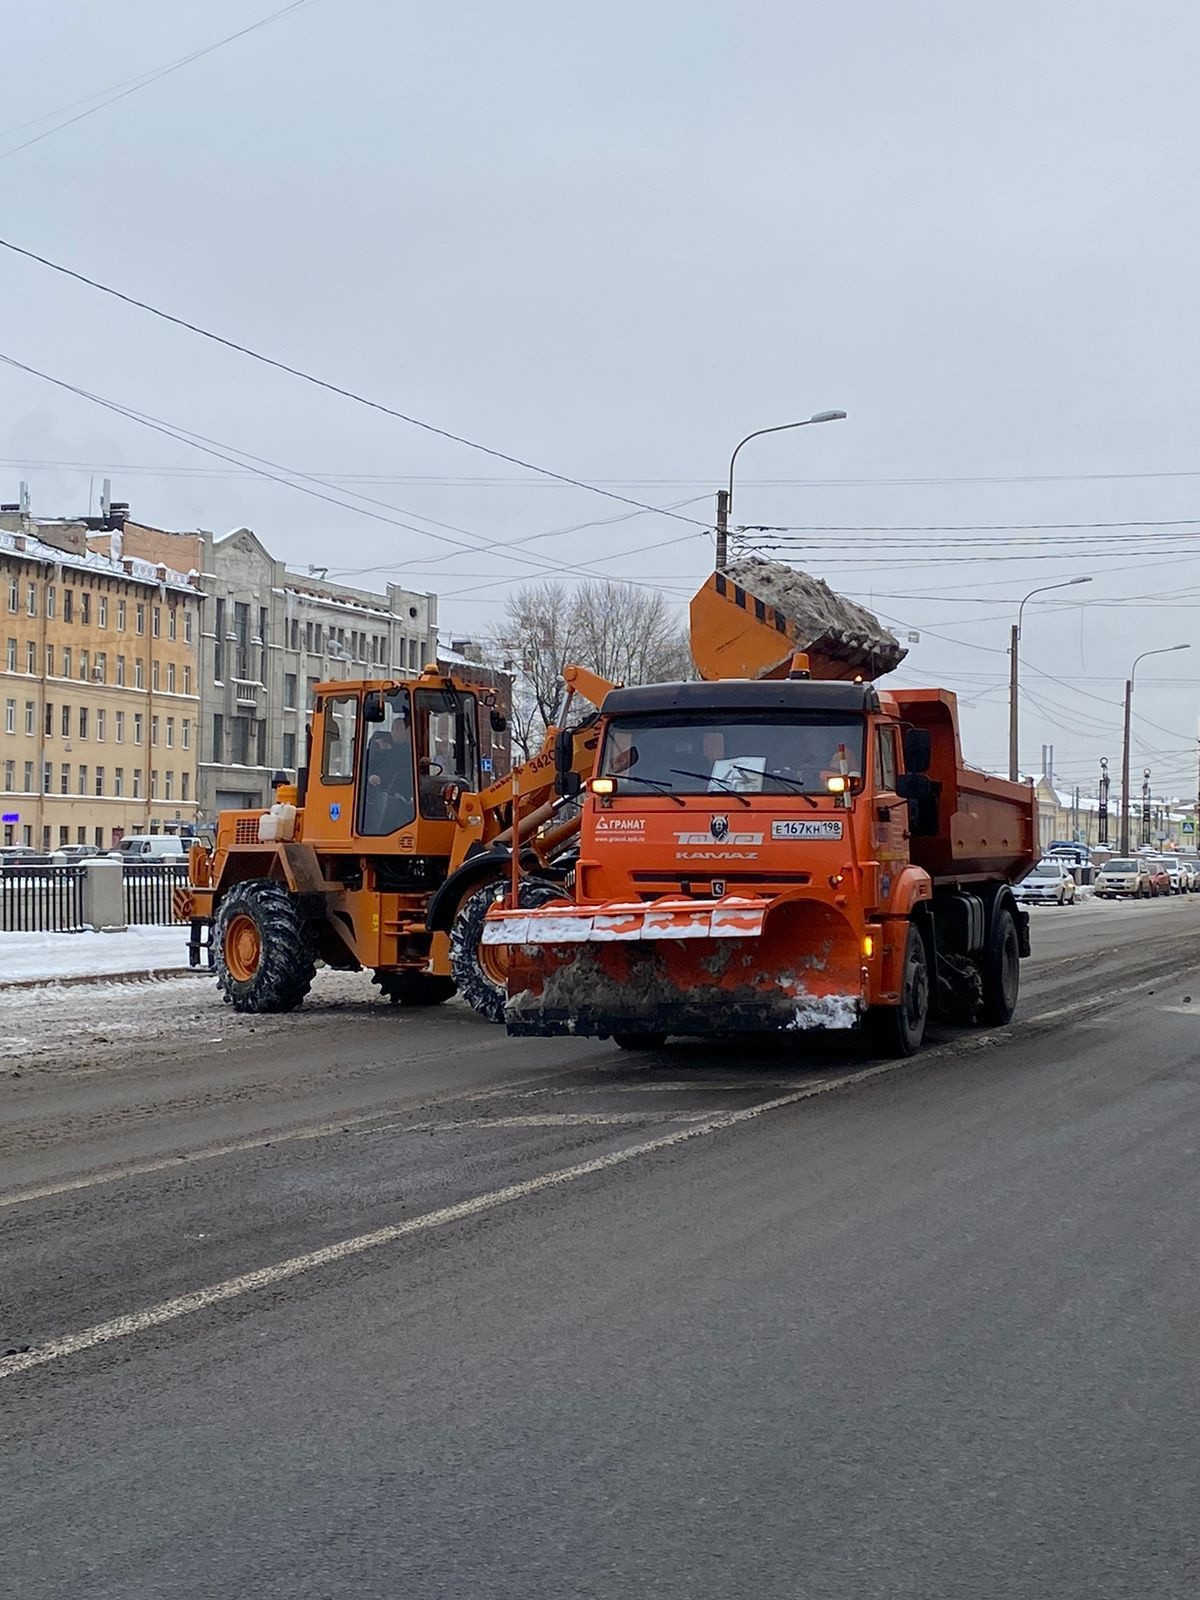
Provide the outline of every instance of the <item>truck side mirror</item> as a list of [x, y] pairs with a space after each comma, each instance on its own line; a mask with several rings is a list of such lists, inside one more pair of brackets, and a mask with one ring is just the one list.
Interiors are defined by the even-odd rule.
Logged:
[[929, 770], [932, 758], [931, 737], [929, 730], [912, 727], [906, 727], [903, 733], [904, 764], [907, 774], [926, 774]]
[[367, 691], [363, 701], [363, 718], [366, 723], [378, 723], [384, 721], [386, 714], [382, 692], [377, 690]]
[[493, 707], [490, 712], [490, 725], [493, 732], [500, 734], [506, 731], [508, 725], [507, 718]]
[[560, 797], [571, 798], [578, 794], [582, 786], [580, 775], [574, 770], [574, 735], [571, 730], [563, 729], [556, 734], [554, 744], [555, 770], [555, 790]]

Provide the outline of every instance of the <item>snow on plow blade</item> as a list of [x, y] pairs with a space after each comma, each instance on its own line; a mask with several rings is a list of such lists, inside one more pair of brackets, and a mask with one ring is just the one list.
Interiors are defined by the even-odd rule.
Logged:
[[714, 902], [698, 902], [688, 897], [667, 898], [649, 902], [609, 902], [593, 907], [553, 906], [527, 911], [492, 910], [488, 913], [482, 936], [484, 945], [551, 945], [641, 940], [755, 937], [762, 932], [768, 901], [730, 897]]
[[605, 1036], [622, 1033], [715, 1034], [849, 1028], [857, 1022], [863, 1009], [865, 978], [853, 929], [841, 914], [819, 901], [726, 898], [720, 902], [677, 899], [640, 903], [548, 907], [532, 912], [490, 912], [484, 940], [511, 944], [506, 1022], [510, 1034]]

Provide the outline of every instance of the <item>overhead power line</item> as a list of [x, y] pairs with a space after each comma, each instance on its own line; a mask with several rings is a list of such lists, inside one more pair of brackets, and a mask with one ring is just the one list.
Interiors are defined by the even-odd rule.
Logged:
[[1, 131], [0, 139], [81, 106], [87, 107], [53, 126], [0, 153], [0, 160], [6, 159], [95, 114], [100, 111], [225, 46], [312, 4], [317, 0], [292, 0], [289, 4], [237, 31], [172, 61], [132, 78]]
[[709, 532], [713, 525], [673, 511], [663, 511], [647, 503], [568, 475], [557, 472], [416, 417], [270, 356], [87, 276], [1, 237], [0, 247], [151, 315], [264, 365], [433, 435], [555, 481], [597, 494], [620, 503], [658, 513]]

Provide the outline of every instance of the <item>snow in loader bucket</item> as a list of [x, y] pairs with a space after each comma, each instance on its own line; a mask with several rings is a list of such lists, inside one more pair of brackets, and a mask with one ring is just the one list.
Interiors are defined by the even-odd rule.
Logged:
[[501, 937], [524, 936], [511, 946], [506, 1024], [511, 1035], [594, 1035], [651, 1033], [706, 1035], [845, 1029], [855, 1026], [864, 1010], [865, 982], [854, 929], [836, 910], [820, 902], [783, 895], [776, 900], [668, 901], [576, 907], [565, 904], [530, 914], [521, 929], [511, 913], [492, 913]]

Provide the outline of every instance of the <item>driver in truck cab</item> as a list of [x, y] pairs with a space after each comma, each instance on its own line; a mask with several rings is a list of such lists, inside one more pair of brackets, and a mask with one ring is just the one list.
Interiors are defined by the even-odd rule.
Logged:
[[413, 812], [412, 776], [409, 750], [406, 742], [396, 738], [393, 730], [382, 728], [372, 734], [366, 753], [365, 827], [367, 832], [377, 834], [390, 831], [411, 821]]

